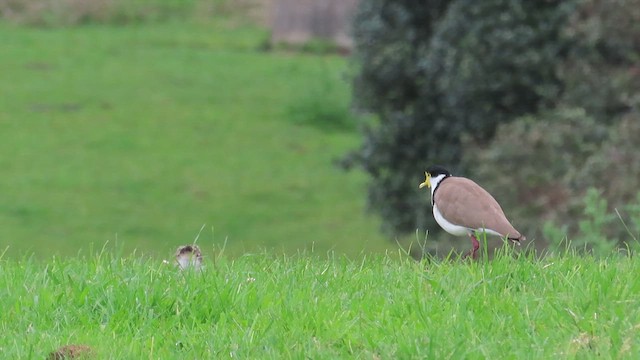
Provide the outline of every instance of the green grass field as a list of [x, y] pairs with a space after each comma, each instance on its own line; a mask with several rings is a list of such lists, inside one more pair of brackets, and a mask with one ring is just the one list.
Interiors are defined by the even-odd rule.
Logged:
[[122, 258], [106, 253], [46, 261], [0, 259], [0, 354], [7, 359], [40, 359], [62, 344], [82, 344], [91, 346], [100, 359], [211, 359], [216, 358], [263, 359], [305, 359], [636, 359], [640, 353], [640, 260], [636, 257], [615, 257], [603, 259], [570, 255], [551, 256], [541, 260], [530, 257], [497, 256], [493, 261], [469, 263], [453, 261], [419, 262], [399, 257], [368, 256], [356, 261], [340, 256], [310, 253], [291, 256], [258, 254], [232, 258], [208, 250], [203, 272], [181, 271], [157, 259], [129, 256]]
[[378, 220], [364, 214], [366, 177], [359, 172], [344, 173], [332, 163], [359, 143], [359, 136], [349, 118], [349, 85], [344, 79], [348, 67], [344, 57], [261, 51], [268, 36], [264, 30], [219, 21], [210, 23], [183, 21], [118, 27], [101, 26], [43, 29], [20, 27], [0, 23], [0, 95], [0, 193], [0, 249], [10, 246], [6, 256], [17, 257], [30, 253], [45, 257], [50, 254], [73, 255], [85, 249], [117, 246], [159, 255], [170, 254], [176, 245], [192, 242], [205, 224], [198, 241], [203, 247], [226, 242], [228, 255], [272, 249], [292, 253], [306, 249], [353, 254], [385, 251], [396, 246], [379, 234]]

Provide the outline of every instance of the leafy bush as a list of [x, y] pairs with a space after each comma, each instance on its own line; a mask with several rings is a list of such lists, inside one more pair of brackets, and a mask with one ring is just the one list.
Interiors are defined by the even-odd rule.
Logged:
[[640, 73], [637, 66], [640, 56], [640, 0], [582, 0], [563, 31], [564, 36], [573, 44], [568, 53], [566, 62], [559, 68], [559, 75], [566, 86], [560, 102], [572, 107], [581, 107], [598, 120], [609, 123], [617, 121], [619, 117], [640, 105]]
[[[599, 256], [607, 256], [617, 250], [640, 250], [640, 243], [637, 236], [640, 232], [640, 193], [638, 193], [636, 202], [625, 206], [623, 211], [627, 211], [631, 216], [631, 229], [620, 216], [620, 212], [616, 210], [616, 214], [612, 213], [608, 206], [608, 202], [602, 195], [601, 191], [591, 187], [585, 195], [583, 204], [584, 210], [582, 216], [578, 221], [578, 231], [572, 235], [568, 235], [566, 225], [559, 226], [552, 222], [544, 223], [544, 234], [554, 248], [563, 248], [565, 240], [572, 246], [578, 249], [588, 251]], [[624, 228], [627, 233], [620, 237], [611, 237], [611, 227]]]
[[573, 241], [574, 245], [578, 247], [586, 246], [592, 249], [593, 252], [599, 254], [609, 254], [616, 248], [617, 240], [608, 238], [606, 228], [611, 225], [615, 218], [608, 210], [607, 200], [602, 197], [600, 192], [594, 188], [590, 188], [585, 195], [584, 204], [584, 215], [578, 222], [578, 227], [579, 235]]
[[414, 231], [416, 227], [435, 228], [424, 193], [418, 193], [416, 187], [423, 169], [431, 163], [445, 164], [454, 171], [461, 170], [461, 140], [465, 133], [480, 141], [490, 139], [498, 125], [553, 103], [562, 89], [555, 71], [565, 45], [560, 34], [572, 2], [540, 2], [501, 0], [479, 1], [468, 0], [412, 2], [414, 1], [362, 1], [355, 22], [355, 64], [354, 93], [358, 107], [377, 115], [380, 124], [364, 129], [364, 145], [346, 159], [348, 164], [361, 166], [372, 178], [369, 188], [369, 207], [382, 215], [385, 230], [397, 233]]

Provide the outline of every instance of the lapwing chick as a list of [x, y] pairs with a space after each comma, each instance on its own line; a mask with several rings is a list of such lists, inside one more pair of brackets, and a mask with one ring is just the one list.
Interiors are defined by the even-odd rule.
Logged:
[[501, 207], [491, 194], [485, 190], [472, 180], [462, 177], [452, 176], [450, 172], [440, 166], [430, 166], [425, 172], [426, 180], [419, 185], [419, 189], [425, 187], [430, 188], [432, 209], [435, 220], [446, 232], [456, 236], [468, 235], [471, 239], [473, 248], [465, 257], [477, 258], [477, 252], [480, 245], [475, 233], [484, 233], [505, 238], [517, 243], [526, 239], [523, 235], [512, 226], [505, 215]]
[[200, 250], [198, 246], [194, 245], [185, 245], [179, 247], [176, 251], [176, 261], [181, 270], [187, 269], [191, 267], [197, 270], [200, 270], [202, 265], [202, 255]]

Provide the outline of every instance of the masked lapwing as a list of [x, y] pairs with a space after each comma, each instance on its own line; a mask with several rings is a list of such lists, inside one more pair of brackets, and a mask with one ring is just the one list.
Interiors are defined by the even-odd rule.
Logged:
[[480, 245], [475, 233], [484, 233], [509, 239], [515, 243], [526, 240], [524, 236], [511, 225], [500, 206], [493, 196], [473, 181], [463, 177], [452, 176], [450, 172], [440, 166], [430, 166], [425, 173], [425, 181], [419, 184], [419, 188], [428, 187], [431, 191], [431, 202], [435, 221], [447, 232], [456, 236], [467, 235], [471, 237], [473, 248], [467, 255], [475, 259]]

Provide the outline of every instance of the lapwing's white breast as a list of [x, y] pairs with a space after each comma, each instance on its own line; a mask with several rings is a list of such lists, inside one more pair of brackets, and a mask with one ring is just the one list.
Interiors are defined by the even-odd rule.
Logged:
[[433, 207], [433, 211], [434, 217], [437, 223], [447, 232], [451, 234], [456, 236], [460, 236], [469, 234], [472, 230], [463, 226], [457, 225], [450, 222], [445, 219], [442, 215], [438, 209], [437, 205], [434, 201]]

